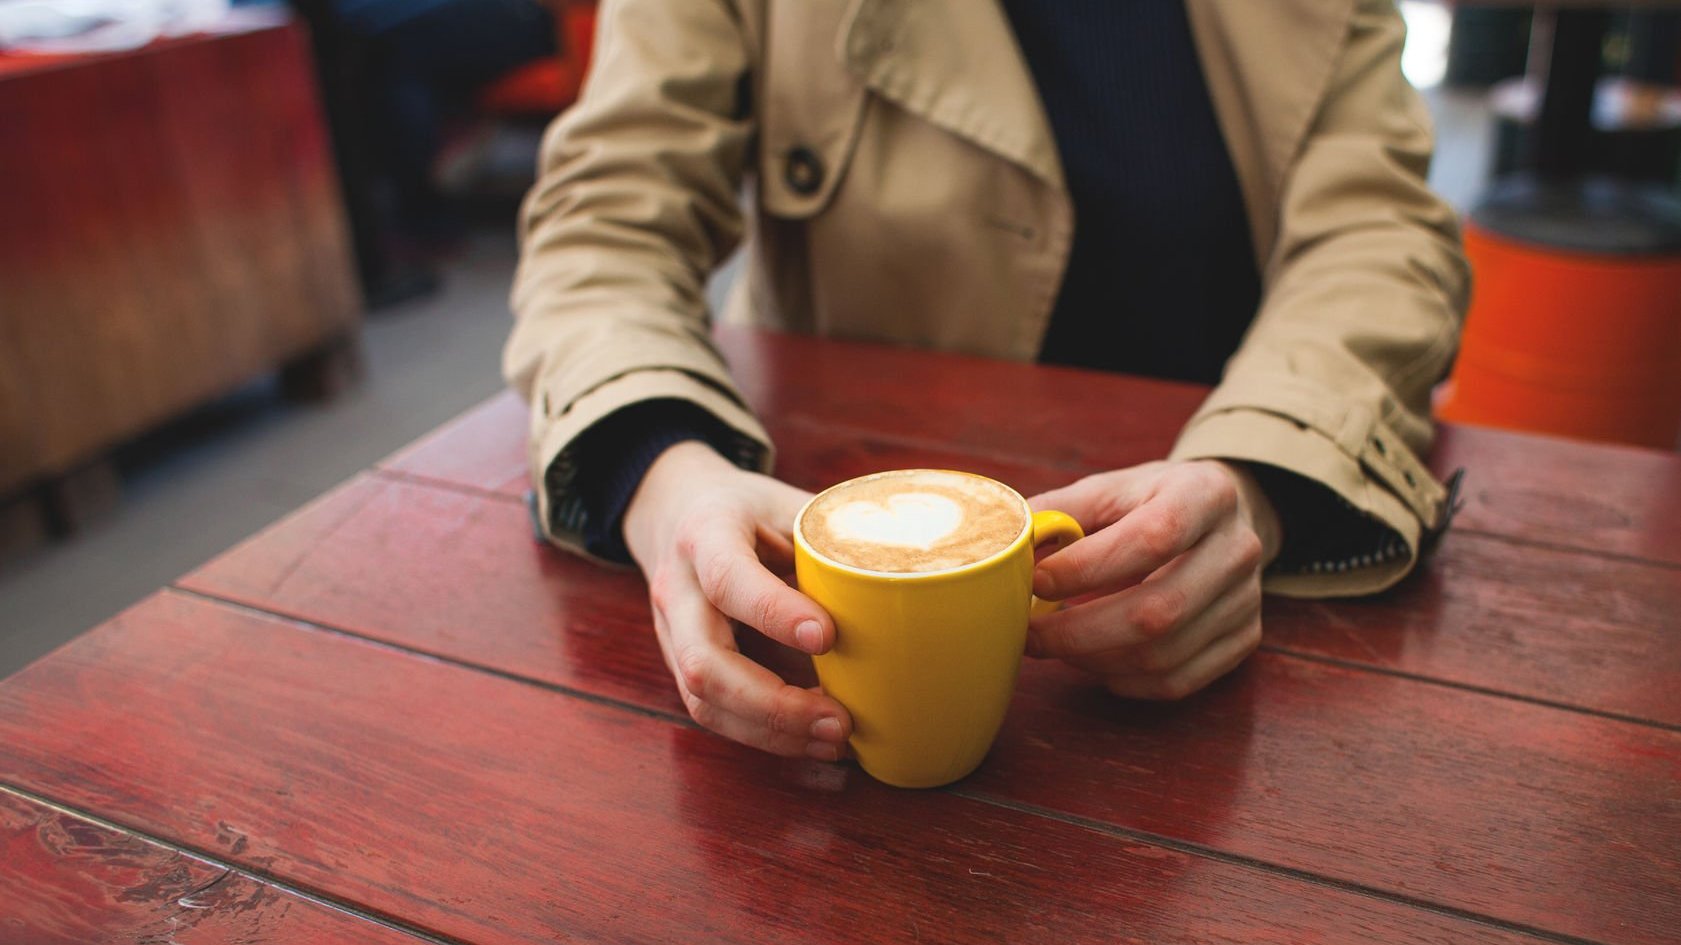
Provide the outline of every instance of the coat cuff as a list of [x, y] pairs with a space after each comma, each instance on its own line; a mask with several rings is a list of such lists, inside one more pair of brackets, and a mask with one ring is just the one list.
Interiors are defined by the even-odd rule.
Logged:
[[591, 512], [578, 487], [578, 439], [595, 424], [626, 407], [649, 400], [677, 400], [693, 404], [719, 421], [722, 442], [712, 443], [728, 460], [745, 469], [770, 473], [775, 455], [768, 435], [756, 418], [740, 403], [707, 380], [676, 369], [645, 369], [617, 376], [576, 399], [559, 416], [549, 416], [540, 405], [533, 411], [529, 459], [536, 488], [536, 521], [545, 538], [562, 548], [605, 564], [621, 564], [591, 553], [584, 542]]
[[[1216, 409], [1202, 411], [1182, 433], [1169, 458], [1177, 460], [1222, 459], [1276, 467], [1325, 487], [1334, 505], [1317, 515], [1302, 514], [1301, 509], [1279, 509], [1286, 526], [1284, 550], [1263, 579], [1265, 591], [1293, 597], [1316, 598], [1364, 595], [1387, 589], [1407, 574], [1419, 559], [1422, 541], [1441, 517], [1435, 496], [1442, 490], [1397, 438], [1382, 429], [1367, 429], [1358, 436], [1331, 437], [1312, 424], [1270, 410], [1213, 404]], [[1294, 523], [1299, 534], [1305, 520], [1341, 530], [1343, 536], [1313, 536], [1314, 557], [1295, 557], [1289, 525]], [[1368, 467], [1367, 450], [1398, 461], [1383, 473]], [[1414, 484], [1411, 502], [1386, 485], [1389, 477]]]

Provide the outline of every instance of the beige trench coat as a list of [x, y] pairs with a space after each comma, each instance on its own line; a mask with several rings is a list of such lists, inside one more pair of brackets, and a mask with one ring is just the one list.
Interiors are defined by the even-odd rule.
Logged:
[[[613, 411], [649, 398], [681, 398], [702, 406], [739, 434], [738, 461], [769, 471], [772, 444], [744, 404], [708, 334], [704, 284], [712, 269], [746, 236], [748, 264], [729, 305], [728, 319], [828, 336], [886, 341], [1026, 361], [1036, 358], [1068, 256], [1075, 217], [1048, 122], [1005, 17], [995, 0], [607, 0], [601, 5], [595, 58], [580, 102], [556, 121], [545, 139], [540, 179], [524, 206], [523, 252], [512, 301], [519, 320], [505, 351], [505, 376], [533, 405], [530, 454], [543, 526], [555, 542], [578, 552], [583, 510], [571, 488], [574, 439]], [[1393, 584], [1416, 562], [1421, 535], [1441, 520], [1444, 490], [1417, 459], [1432, 439], [1427, 397], [1453, 358], [1469, 283], [1453, 213], [1424, 183], [1433, 140], [1424, 107], [1398, 69], [1404, 28], [1391, 0], [1185, 0], [1199, 55], [1243, 195], [1264, 284], [1261, 311], [1219, 385], [1183, 431], [1171, 456], [1261, 461], [1310, 477], [1397, 532], [1406, 548], [1390, 560], [1332, 562], [1266, 579], [1269, 591], [1308, 596], [1366, 593]]]

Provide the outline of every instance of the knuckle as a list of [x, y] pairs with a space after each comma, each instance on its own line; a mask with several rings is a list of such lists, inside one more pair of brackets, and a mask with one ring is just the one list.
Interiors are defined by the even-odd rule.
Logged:
[[1238, 562], [1241, 568], [1246, 571], [1252, 571], [1260, 566], [1264, 550], [1260, 537], [1252, 530], [1247, 528], [1241, 531], [1236, 543], [1236, 547]]
[[793, 733], [799, 730], [797, 723], [799, 707], [796, 691], [785, 687], [772, 700], [766, 711], [765, 724], [768, 731], [777, 735]]
[[1140, 547], [1148, 556], [1155, 560], [1169, 559], [1177, 553], [1180, 536], [1184, 529], [1179, 513], [1160, 507], [1154, 514], [1139, 523], [1137, 540]]
[[699, 722], [701, 714], [706, 711], [706, 703], [691, 692], [680, 688], [680, 696], [686, 710], [695, 721]]
[[1122, 518], [1126, 510], [1122, 501], [1124, 480], [1118, 471], [1087, 476], [1074, 486], [1097, 496], [1094, 505], [1100, 523], [1105, 524], [1114, 522]]
[[673, 604], [673, 580], [671, 571], [666, 566], [660, 566], [650, 577], [648, 583], [650, 601], [655, 609], [664, 612]]
[[753, 595], [747, 606], [747, 622], [754, 628], [766, 632], [779, 625], [777, 619], [779, 607], [776, 596], [768, 591]]
[[1063, 569], [1059, 586], [1064, 589], [1090, 589], [1096, 587], [1102, 578], [1102, 560], [1100, 556], [1091, 554], [1089, 549], [1080, 549], [1077, 544], [1074, 550], [1087, 552], [1069, 555], [1061, 564]]
[[1066, 628], [1058, 624], [1047, 622], [1033, 633], [1033, 647], [1037, 655], [1048, 657], [1061, 657], [1069, 654], [1069, 642]]
[[1233, 475], [1215, 464], [1211, 463], [1202, 468], [1202, 485], [1206, 495], [1216, 503], [1219, 508], [1226, 511], [1236, 507], [1239, 498], [1237, 484]]
[[700, 700], [705, 700], [707, 696], [707, 688], [711, 678], [709, 662], [703, 650], [693, 646], [687, 646], [679, 649], [673, 658], [680, 681], [688, 694]]
[[1158, 638], [1167, 634], [1176, 628], [1183, 619], [1187, 604], [1183, 593], [1174, 589], [1163, 588], [1142, 594], [1133, 613], [1133, 622], [1136, 629], [1147, 638]]
[[696, 577], [702, 592], [709, 601], [716, 602], [720, 600], [727, 588], [728, 562], [726, 553], [716, 551], [704, 551], [698, 553], [694, 559]]
[[676, 542], [677, 550], [681, 556], [692, 560], [697, 550], [698, 539], [705, 534], [705, 529], [699, 519], [693, 515], [688, 515], [679, 521], [674, 531]]
[[1262, 641], [1263, 633], [1262, 622], [1258, 614], [1248, 622], [1240, 634], [1240, 639], [1244, 645], [1244, 655], [1248, 656], [1258, 649]]
[[691, 699], [685, 700], [691, 717], [698, 725], [712, 731], [717, 731], [721, 722], [721, 713], [710, 703], [691, 697]]

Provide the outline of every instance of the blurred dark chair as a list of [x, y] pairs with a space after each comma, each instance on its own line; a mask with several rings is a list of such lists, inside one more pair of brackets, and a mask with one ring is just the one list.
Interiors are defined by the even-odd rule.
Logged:
[[290, 0], [315, 35], [321, 84], [333, 132], [335, 154], [344, 180], [361, 278], [371, 307], [382, 307], [431, 290], [438, 284], [437, 260], [451, 253], [464, 237], [464, 225], [451, 201], [436, 184], [435, 165], [445, 146], [451, 121], [478, 108], [478, 96], [521, 67], [554, 61], [556, 26], [548, 7], [534, 0]]

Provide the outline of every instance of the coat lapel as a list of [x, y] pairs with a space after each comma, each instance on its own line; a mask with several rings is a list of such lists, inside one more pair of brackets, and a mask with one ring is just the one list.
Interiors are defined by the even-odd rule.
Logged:
[[[924, 119], [1020, 165], [1056, 188], [1065, 184], [1054, 138], [1032, 78], [1000, 3], [979, 0], [856, 0], [842, 29], [837, 52], [847, 66], [876, 93]], [[1276, 240], [1279, 204], [1289, 171], [1326, 95], [1351, 23], [1356, 0], [1184, 0], [1217, 118], [1243, 191], [1256, 253], [1264, 269]]]
[[1264, 270], [1276, 241], [1279, 205], [1288, 174], [1329, 86], [1352, 20], [1355, 0], [1184, 0], [1217, 117], [1242, 189], [1259, 263]]
[[930, 122], [1018, 164], [1056, 188], [1063, 186], [1063, 175], [1050, 126], [1039, 99], [1036, 86], [1000, 5], [990, 0], [858, 0], [840, 36], [839, 56], [875, 93]]

